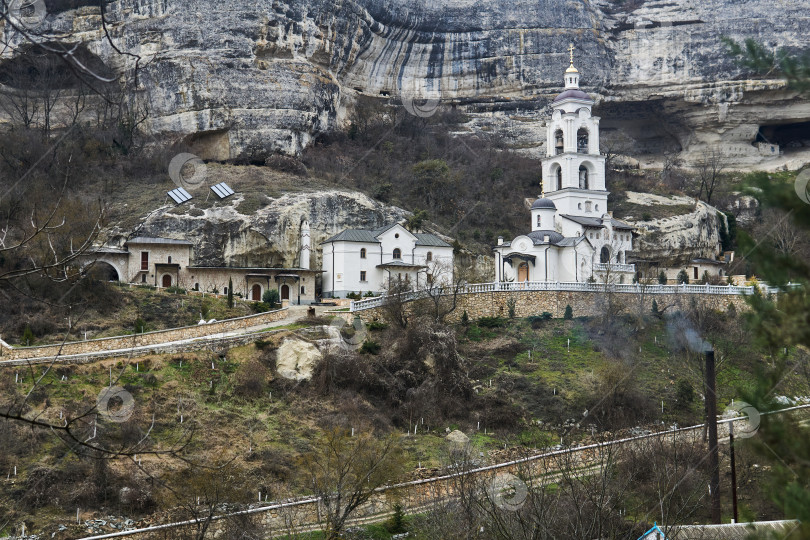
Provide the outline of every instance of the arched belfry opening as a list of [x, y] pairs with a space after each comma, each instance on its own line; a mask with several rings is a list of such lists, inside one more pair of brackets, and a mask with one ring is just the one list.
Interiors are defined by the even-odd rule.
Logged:
[[563, 182], [562, 171], [561, 167], [558, 166], [556, 170], [556, 180], [557, 190], [561, 190], [563, 187]]
[[589, 173], [588, 168], [584, 165], [580, 165], [579, 170], [579, 189], [589, 189]]
[[564, 137], [562, 129], [557, 129], [554, 134], [554, 150], [555, 148], [554, 154], [557, 155], [562, 154], [564, 150]]
[[606, 264], [610, 262], [610, 250], [608, 246], [604, 246], [601, 248], [600, 255], [600, 261], [602, 264]]
[[587, 128], [583, 127], [577, 131], [577, 153], [588, 154], [589, 152], [589, 132]]

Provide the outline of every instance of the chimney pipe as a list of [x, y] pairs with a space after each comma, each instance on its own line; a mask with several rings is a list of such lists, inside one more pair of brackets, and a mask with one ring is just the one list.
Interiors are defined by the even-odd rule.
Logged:
[[497, 241], [497, 245], [503, 245], [504, 241], [504, 240], [503, 236], [498, 236]]
[[721, 524], [721, 505], [719, 488], [720, 480], [717, 417], [716, 375], [714, 350], [705, 350], [706, 371], [706, 402], [709, 452], [710, 485], [711, 495], [711, 519], [714, 524]]

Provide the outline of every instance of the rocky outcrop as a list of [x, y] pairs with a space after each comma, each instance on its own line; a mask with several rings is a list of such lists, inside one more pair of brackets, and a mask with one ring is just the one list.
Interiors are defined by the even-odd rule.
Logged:
[[314, 269], [322, 268], [320, 242], [346, 228], [374, 228], [403, 219], [408, 213], [399, 208], [385, 205], [357, 192], [327, 190], [290, 193], [274, 198], [264, 196], [262, 207], [241, 209], [246, 196], [241, 194], [213, 207], [202, 209], [195, 207], [193, 202], [178, 212], [171, 206], [161, 207], [147, 217], [136, 234], [140, 235], [184, 238], [194, 243], [194, 264], [201, 266], [277, 267], [299, 267], [301, 223], [305, 220], [309, 221], [311, 232], [312, 256], [310, 267]]
[[606, 138], [629, 142], [633, 154], [674, 150], [693, 157], [709, 146], [717, 146], [741, 163], [765, 160], [752, 144], [760, 127], [810, 121], [810, 102], [784, 89], [780, 81], [747, 80], [723, 52], [719, 38], [725, 34], [738, 40], [751, 37], [792, 50], [810, 47], [805, 0], [735, 2], [731, 0], [634, 1], [470, 0], [402, 0], [393, 3], [380, 0], [260, 0], [249, 2], [201, 0], [116, 0], [105, 5], [112, 44], [105, 39], [96, 6], [49, 14], [41, 27], [86, 43], [89, 50], [117, 72], [131, 71], [140, 57], [137, 94], [150, 111], [149, 130], [160, 136], [187, 139], [205, 159], [259, 158], [273, 151], [297, 152], [319, 133], [344, 124], [357, 94], [401, 101], [435, 97], [464, 108], [475, 118], [469, 129], [495, 128], [522, 148], [540, 150], [544, 132], [534, 121], [561, 85], [561, 73], [568, 64], [567, 45], [573, 41], [586, 89], [596, 98]]
[[674, 265], [683, 264], [695, 258], [706, 258], [715, 259], [720, 250], [720, 225], [717, 209], [703, 202], [697, 202], [692, 213], [646, 221], [631, 222], [636, 227], [639, 235], [635, 242], [634, 255], [641, 259], [657, 261], [665, 265]]
[[299, 381], [308, 380], [312, 378], [313, 371], [317, 363], [322, 359], [323, 355], [316, 345], [298, 339], [290, 338], [284, 340], [277, 351], [276, 370], [279, 376], [289, 380]]

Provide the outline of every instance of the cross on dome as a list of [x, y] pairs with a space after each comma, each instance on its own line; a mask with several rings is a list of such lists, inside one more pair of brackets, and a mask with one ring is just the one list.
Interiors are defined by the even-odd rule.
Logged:
[[570, 57], [570, 65], [568, 69], [567, 68], [566, 73], [578, 73], [578, 72], [577, 68], [575, 68], [573, 63], [574, 53], [574, 48], [573, 43], [570, 43], [568, 49]]

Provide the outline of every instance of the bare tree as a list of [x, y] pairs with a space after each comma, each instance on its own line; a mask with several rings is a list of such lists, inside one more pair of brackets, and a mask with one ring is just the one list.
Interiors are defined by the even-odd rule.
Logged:
[[724, 172], [727, 166], [726, 161], [717, 148], [713, 146], [705, 150], [697, 161], [695, 167], [699, 184], [698, 198], [702, 198], [705, 191], [706, 202], [710, 204], [713, 195], [724, 179]]
[[333, 540], [341, 537], [341, 533], [352, 515], [372, 498], [376, 489], [398, 478], [403, 468], [403, 456], [396, 437], [392, 435], [380, 440], [366, 432], [354, 436], [346, 429], [338, 428], [329, 431], [317, 441], [313, 450], [300, 456], [298, 462], [302, 487], [313, 492], [319, 498], [323, 513], [326, 538]]

